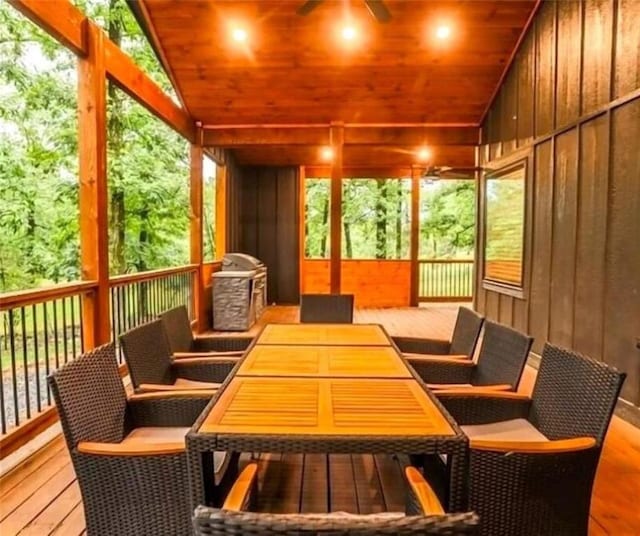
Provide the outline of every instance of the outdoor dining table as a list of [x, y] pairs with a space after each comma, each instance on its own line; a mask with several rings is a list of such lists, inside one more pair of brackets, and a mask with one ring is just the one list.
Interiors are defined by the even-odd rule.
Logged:
[[266, 326], [203, 411], [187, 435], [187, 445], [192, 507], [207, 503], [214, 495], [209, 478], [205, 477], [205, 454], [213, 451], [348, 454], [443, 454], [448, 456], [449, 476], [448, 511], [462, 511], [466, 506], [464, 476], [467, 439], [455, 422], [403, 358], [383, 328], [378, 325], [346, 325], [280, 324]]

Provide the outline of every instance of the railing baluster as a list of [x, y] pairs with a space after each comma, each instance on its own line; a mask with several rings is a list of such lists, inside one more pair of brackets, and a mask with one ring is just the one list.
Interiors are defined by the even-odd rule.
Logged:
[[58, 322], [57, 319], [58, 318], [57, 311], [57, 306], [58, 300], [54, 299], [52, 303], [53, 305], [53, 313], [54, 335], [54, 347], [55, 357], [56, 369], [60, 367], [59, 352]]
[[[4, 392], [4, 375], [3, 368], [4, 370], [3, 361], [3, 346], [4, 345], [0, 344], [0, 418], [1, 428], [2, 434], [5, 434], [7, 430], [7, 423], [6, 408]], [[5, 316], [3, 311], [2, 316], [2, 321], [4, 325], [5, 320]]]
[[[47, 377], [50, 373], [50, 364], [49, 339], [48, 316], [48, 302], [43, 302], [43, 322], [45, 343], [44, 347], [45, 355], [45, 371]], [[51, 393], [47, 383], [47, 404], [51, 406]]]
[[63, 296], [62, 301], [62, 316], [63, 338], [63, 345], [64, 359], [64, 363], [68, 363], [68, 344], [67, 321], [66, 306], [66, 302], [67, 298]]
[[26, 326], [25, 307], [21, 307], [20, 310], [21, 337], [22, 341], [23, 373], [24, 379], [24, 392], [23, 390], [27, 418], [30, 418], [31, 414], [30, 407], [30, 382], [28, 360], [28, 344], [26, 332]]
[[[80, 315], [80, 324], [79, 322], [80, 330], [80, 337], [81, 353], [84, 353], [85, 349], [84, 328], [84, 319], [82, 313]], [[82, 301], [87, 296], [83, 295], [77, 295], [78, 307], [81, 312], [82, 310]]]
[[36, 390], [36, 403], [37, 411], [40, 412], [42, 408], [41, 403], [40, 375], [39, 358], [38, 329], [36, 305], [34, 303], [31, 307], [32, 319], [32, 324], [34, 348], [35, 370], [35, 376], [36, 380], [35, 384]]
[[17, 379], [16, 362], [15, 334], [14, 323], [14, 313], [13, 309], [9, 309], [9, 328], [10, 350], [11, 361], [12, 379], [14, 410], [14, 422], [15, 426], [18, 426], [20, 421], [18, 399]]

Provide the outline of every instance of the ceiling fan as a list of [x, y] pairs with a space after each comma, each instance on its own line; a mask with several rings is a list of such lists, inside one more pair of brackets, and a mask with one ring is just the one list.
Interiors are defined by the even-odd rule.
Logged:
[[[383, 0], [363, 0], [372, 16], [379, 22], [384, 23], [391, 21], [391, 14]], [[299, 6], [295, 13], [301, 16], [305, 16], [311, 13], [323, 0], [307, 0]]]
[[422, 178], [432, 181], [443, 179], [469, 179], [474, 177], [475, 172], [488, 170], [486, 168], [478, 167], [460, 167], [436, 166], [430, 166], [422, 173]]

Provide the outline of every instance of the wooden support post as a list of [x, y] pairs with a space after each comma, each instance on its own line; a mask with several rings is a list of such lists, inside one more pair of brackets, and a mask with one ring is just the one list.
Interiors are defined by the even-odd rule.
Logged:
[[81, 258], [82, 276], [83, 280], [93, 280], [97, 282], [97, 289], [83, 300], [84, 341], [86, 350], [110, 341], [108, 215], [108, 195], [106, 161], [107, 156], [106, 141], [106, 80], [104, 49], [104, 34], [98, 27], [86, 20], [83, 22], [88, 55], [78, 59], [79, 151], [79, 170], [80, 184], [79, 193]]
[[299, 243], [299, 288], [300, 294], [304, 293], [304, 261], [306, 253], [305, 242], [306, 244], [306, 209], [306, 170], [304, 166], [300, 166], [298, 174], [298, 199], [299, 221], [299, 233], [298, 237]]
[[200, 332], [205, 330], [204, 324], [206, 315], [204, 295], [203, 274], [203, 170], [203, 151], [201, 143], [191, 144], [190, 158], [190, 263], [198, 266], [197, 272], [192, 281], [194, 315], [196, 324], [196, 331]]
[[412, 171], [411, 176], [412, 180], [411, 199], [411, 215], [410, 248], [411, 276], [410, 285], [410, 306], [418, 306], [419, 302], [419, 272], [420, 268], [418, 260], [419, 254], [420, 222], [420, 180], [423, 169], [418, 166], [412, 166]]
[[226, 252], [226, 225], [227, 203], [227, 169], [226, 165], [216, 165], [215, 211], [215, 259], [221, 259]]
[[330, 289], [331, 293], [340, 293], [341, 289], [341, 237], [342, 215], [342, 190], [343, 166], [344, 125], [340, 123], [331, 123], [331, 146], [333, 153], [331, 169], [331, 192], [330, 225]]

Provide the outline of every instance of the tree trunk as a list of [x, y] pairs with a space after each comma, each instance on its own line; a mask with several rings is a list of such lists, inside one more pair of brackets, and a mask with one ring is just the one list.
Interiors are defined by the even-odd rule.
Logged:
[[344, 219], [343, 224], [345, 243], [346, 254], [345, 257], [349, 259], [353, 258], [353, 253], [351, 236], [350, 231], [351, 231], [350, 227], [350, 223]]
[[[123, 180], [122, 174], [118, 168], [113, 166], [109, 169], [110, 179], [110, 192], [111, 212], [109, 224], [110, 228], [111, 246], [110, 256], [112, 270], [119, 275], [126, 272], [125, 246], [125, 192], [122, 184]], [[124, 125], [122, 121], [123, 113], [123, 97], [113, 83], [108, 81], [108, 90], [109, 114], [107, 128], [107, 135], [109, 150], [109, 159], [116, 162], [124, 151], [123, 140]], [[108, 15], [108, 36], [111, 41], [120, 47], [123, 31], [123, 22], [118, 10], [121, 0], [110, 0]]]
[[327, 258], [327, 245], [328, 229], [329, 207], [329, 196], [328, 191], [324, 201], [323, 207], [322, 220], [322, 229], [320, 253], [321, 258]]
[[376, 208], [375, 212], [376, 216], [376, 251], [375, 255], [377, 259], [385, 259], [387, 255], [387, 234], [386, 230], [387, 218], [387, 194], [386, 179], [377, 179], [377, 189]]
[[304, 254], [306, 258], [311, 257], [309, 234], [308, 216], [309, 210], [308, 203], [305, 202], [304, 209], [304, 241], [305, 239], [304, 248]]
[[397, 210], [395, 218], [395, 232], [396, 238], [395, 257], [399, 260], [402, 256], [402, 225], [403, 203], [403, 192], [401, 186], [401, 182], [397, 180], [397, 187], [396, 191], [397, 197]]

